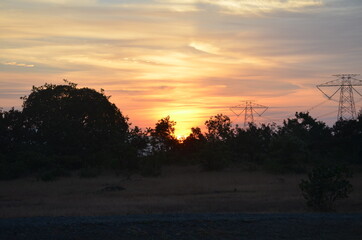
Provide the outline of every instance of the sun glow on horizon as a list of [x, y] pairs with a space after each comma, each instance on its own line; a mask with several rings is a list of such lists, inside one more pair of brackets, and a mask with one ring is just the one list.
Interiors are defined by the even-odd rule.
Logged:
[[[0, 67], [0, 108], [9, 109], [13, 106], [21, 108], [19, 97], [29, 94], [32, 86], [39, 86], [45, 83], [61, 84], [64, 78], [76, 83], [81, 87], [103, 88], [124, 115], [128, 116], [133, 126], [152, 127], [160, 119], [169, 115], [176, 124], [175, 136], [189, 136], [192, 127], [204, 128], [205, 121], [219, 113], [233, 117], [228, 107], [239, 104], [240, 99], [251, 98], [260, 104], [270, 107], [264, 116], [270, 119], [282, 119], [292, 115], [297, 111], [305, 111], [324, 99], [315, 88], [316, 84], [328, 81], [331, 75], [340, 72], [360, 72], [362, 36], [361, 21], [362, 2], [349, 0], [345, 5], [333, 0], [174, 0], [114, 1], [82, 0], [78, 1], [62, 0], [36, 0], [32, 1], [18, 0], [2, 0], [0, 11], [0, 42], [1, 46]], [[325, 107], [313, 111], [316, 116], [330, 112], [334, 105], [329, 103]], [[243, 119], [232, 119], [240, 125]], [[361, 102], [356, 102], [356, 109], [361, 108]]]
[[181, 143], [185, 140], [187, 136], [182, 135], [178, 135], [177, 137], [176, 135], [176, 139]]

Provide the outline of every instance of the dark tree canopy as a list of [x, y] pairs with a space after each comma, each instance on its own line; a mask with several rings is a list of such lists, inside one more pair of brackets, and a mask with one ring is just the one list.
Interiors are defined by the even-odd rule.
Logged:
[[275, 124], [261, 125], [250, 123], [248, 127], [243, 129], [232, 125], [230, 118], [222, 114], [215, 115], [205, 122], [206, 132], [197, 127], [191, 129], [191, 133], [183, 142], [179, 142], [174, 135], [176, 123], [168, 116], [159, 120], [154, 127], [143, 130], [137, 127], [131, 129], [128, 120], [103, 92], [88, 88], [78, 88], [76, 84], [66, 81], [61, 85], [47, 84], [33, 88], [29, 96], [23, 97], [23, 111], [12, 109], [4, 112], [0, 107], [0, 178], [7, 179], [34, 174], [39, 174], [47, 179], [48, 175], [57, 176], [64, 170], [84, 170], [84, 175], [93, 175], [103, 168], [113, 169], [118, 173], [128, 171], [132, 173], [138, 170], [141, 174], [155, 176], [160, 174], [161, 165], [173, 163], [198, 164], [207, 170], [220, 170], [232, 164], [242, 165], [246, 170], [264, 169], [279, 172], [304, 172], [314, 166], [336, 164], [362, 164], [362, 111], [356, 120], [338, 121], [331, 129], [325, 123], [311, 117], [308, 112], [297, 112], [293, 118], [286, 119], [280, 127]]
[[23, 125], [24, 121], [23, 116], [21, 112], [13, 108], [8, 111], [4, 111], [0, 110], [0, 146], [1, 152], [11, 152], [15, 151], [18, 146], [25, 142], [27, 137], [26, 130]]
[[150, 129], [150, 133], [151, 133], [153, 144], [155, 148], [161, 151], [166, 151], [172, 149], [177, 143], [178, 142], [174, 135], [175, 128], [176, 122], [171, 120], [170, 121], [170, 116], [160, 119], [155, 125], [155, 129]]
[[174, 134], [176, 122], [171, 120], [170, 121], [170, 116], [168, 116], [166, 117], [161, 119], [156, 123], [155, 128], [152, 134], [152, 136], [157, 136], [166, 139], [170, 139], [174, 138]]
[[340, 121], [336, 122], [332, 129], [333, 136], [332, 143], [333, 154], [340, 157], [352, 162], [362, 164], [362, 114], [359, 114], [359, 116], [356, 120]]
[[221, 114], [217, 114], [217, 115], [212, 117], [207, 121], [205, 123], [206, 126], [208, 131], [207, 135], [208, 139], [213, 140], [225, 140], [233, 136], [233, 131], [231, 121], [229, 117], [225, 115]]
[[123, 142], [128, 131], [128, 125], [127, 120], [121, 113], [115, 104], [110, 103], [109, 98], [105, 95], [103, 91], [99, 92], [93, 89], [85, 88], [77, 88], [77, 84], [67, 82], [63, 85], [58, 85], [48, 84], [38, 87], [33, 87], [31, 94], [27, 97], [23, 97], [23, 113], [26, 119], [26, 124], [34, 133], [34, 142], [45, 146], [56, 153], [73, 154], [79, 152], [90, 152], [98, 150], [118, 142]]

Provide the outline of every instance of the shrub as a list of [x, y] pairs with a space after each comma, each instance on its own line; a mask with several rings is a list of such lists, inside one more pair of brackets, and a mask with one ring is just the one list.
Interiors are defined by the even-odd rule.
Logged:
[[308, 175], [308, 180], [302, 180], [299, 186], [305, 199], [307, 200], [307, 205], [316, 211], [323, 211], [323, 212], [335, 210], [335, 206], [334, 202], [338, 199], [348, 198], [348, 194], [352, 192], [352, 186], [348, 180], [352, 175], [350, 171], [346, 168], [338, 167], [318, 167], [314, 169]]

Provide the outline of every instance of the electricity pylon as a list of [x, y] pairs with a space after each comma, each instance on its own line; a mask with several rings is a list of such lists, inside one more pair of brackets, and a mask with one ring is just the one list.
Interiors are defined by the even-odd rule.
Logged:
[[[355, 106], [354, 98], [353, 94], [354, 92], [361, 96], [362, 95], [354, 86], [362, 86], [362, 80], [354, 78], [360, 74], [339, 74], [337, 75], [332, 75], [337, 77], [337, 79], [316, 86], [328, 99], [332, 99], [338, 92], [340, 92], [339, 105], [338, 111], [337, 120], [347, 120], [356, 119], [357, 116]], [[332, 94], [328, 94], [320, 88], [324, 87], [331, 87], [338, 88]]]
[[[244, 127], [248, 127], [248, 123], [253, 123], [254, 121], [254, 117], [253, 113], [255, 112], [257, 115], [261, 116], [268, 108], [268, 107], [258, 104], [254, 103], [251, 101], [244, 101], [244, 104], [240, 104], [235, 106], [230, 107], [230, 109], [238, 118], [243, 112], [244, 114]], [[238, 112], [238, 109], [242, 111]]]

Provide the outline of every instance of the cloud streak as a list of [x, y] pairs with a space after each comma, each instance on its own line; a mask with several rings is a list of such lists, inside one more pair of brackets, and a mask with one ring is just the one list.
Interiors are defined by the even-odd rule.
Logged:
[[[11, 83], [20, 83], [21, 92], [30, 90], [32, 85], [40, 85], [46, 82], [62, 83], [63, 77], [82, 86], [106, 89], [119, 108], [130, 117], [132, 122], [143, 127], [152, 126], [159, 118], [169, 115], [173, 116], [184, 133], [193, 125], [203, 125], [204, 118], [228, 110], [228, 106], [235, 105], [243, 99], [253, 99], [264, 105], [287, 108], [289, 103], [291, 112], [306, 109], [324, 99], [314, 87], [318, 83], [330, 80], [329, 75], [341, 72], [361, 72], [360, 67], [362, 60], [362, 17], [359, 13], [362, 9], [362, 2], [354, 0], [339, 1], [335, 0], [310, 0], [296, 1], [288, 0], [131, 0], [119, 1], [111, 0], [85, 0], [81, 1], [53, 0], [49, 1], [3, 0], [0, 4], [0, 47], [1, 51], [0, 64], [1, 89], [11, 89]], [[14, 94], [8, 94], [2, 104], [20, 106], [18, 98], [11, 99]], [[272, 116], [281, 115], [278, 110], [269, 109]]]
[[3, 65], [13, 66], [24, 67], [31, 68], [36, 66], [32, 64], [28, 64], [13, 62], [4, 62]]

